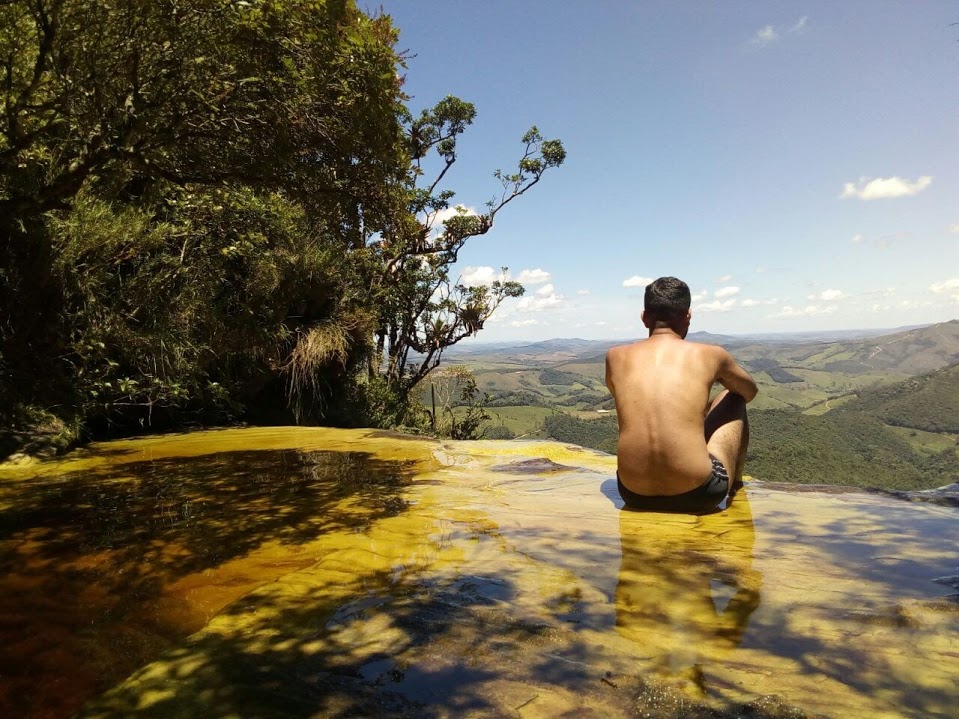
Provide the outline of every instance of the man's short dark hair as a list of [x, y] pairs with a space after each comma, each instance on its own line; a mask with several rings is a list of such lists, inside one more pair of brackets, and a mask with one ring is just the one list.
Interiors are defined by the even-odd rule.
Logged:
[[645, 287], [644, 305], [647, 321], [660, 321], [670, 323], [684, 320], [692, 302], [689, 286], [684, 282], [674, 277], [660, 277]]

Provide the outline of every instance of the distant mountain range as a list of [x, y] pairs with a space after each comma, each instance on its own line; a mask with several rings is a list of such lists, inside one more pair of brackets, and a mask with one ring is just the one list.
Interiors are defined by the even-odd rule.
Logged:
[[[738, 356], [744, 355], [750, 358], [775, 355], [780, 364], [785, 365], [796, 362], [808, 367], [816, 366], [825, 370], [858, 373], [871, 370], [888, 370], [911, 374], [926, 372], [959, 361], [959, 319], [943, 323], [888, 329], [728, 335], [692, 331], [687, 338], [691, 341], [722, 345]], [[490, 356], [525, 364], [549, 364], [576, 361], [598, 361], [611, 346], [622, 344], [627, 340], [588, 340], [577, 338], [557, 338], [533, 343], [515, 342], [482, 343], [456, 346], [447, 351], [444, 359], [447, 364]], [[807, 360], [816, 357], [812, 364]]]

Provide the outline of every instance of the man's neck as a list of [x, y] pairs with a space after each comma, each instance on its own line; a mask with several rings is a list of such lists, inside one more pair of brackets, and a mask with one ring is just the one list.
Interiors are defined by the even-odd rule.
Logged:
[[649, 330], [649, 338], [658, 337], [670, 337], [681, 340], [685, 338], [670, 326], [658, 326]]

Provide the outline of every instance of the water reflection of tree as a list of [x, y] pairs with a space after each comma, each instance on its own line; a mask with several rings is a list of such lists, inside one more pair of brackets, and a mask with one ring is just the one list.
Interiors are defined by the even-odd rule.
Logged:
[[616, 623], [618, 632], [640, 644], [640, 652], [663, 674], [690, 681], [696, 693], [704, 696], [710, 693], [705, 671], [740, 644], [751, 616], [760, 604], [761, 575], [753, 566], [754, 527], [746, 493], [742, 490], [729, 510], [694, 521], [686, 517], [624, 510], [619, 514], [622, 557], [616, 593]]
[[[362, 530], [377, 519], [403, 511], [401, 491], [413, 476], [414, 462], [383, 461], [366, 452], [301, 452], [285, 450], [223, 452], [195, 457], [119, 463], [96, 469], [0, 486], [0, 573], [5, 579], [0, 606], [0, 716], [69, 716], [90, 692], [110, 685], [178, 638], [196, 629], [196, 610], [158, 611], [156, 603], [170, 583], [246, 556], [268, 543], [298, 546], [326, 533], [346, 529]], [[278, 561], [277, 576], [291, 569]]]

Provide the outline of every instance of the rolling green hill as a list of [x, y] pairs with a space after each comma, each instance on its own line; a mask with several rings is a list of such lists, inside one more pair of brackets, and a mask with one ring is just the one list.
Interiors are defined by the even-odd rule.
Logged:
[[948, 367], [885, 387], [877, 388], [859, 394], [857, 398], [846, 403], [835, 412], [842, 416], [861, 414], [875, 417], [887, 424], [938, 433], [959, 433], [959, 363]]

